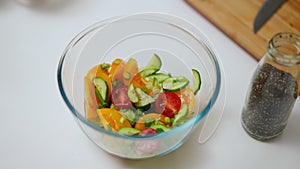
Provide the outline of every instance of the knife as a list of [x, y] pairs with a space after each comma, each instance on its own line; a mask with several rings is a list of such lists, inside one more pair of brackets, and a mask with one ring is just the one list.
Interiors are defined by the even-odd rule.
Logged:
[[286, 0], [266, 0], [262, 6], [259, 10], [254, 21], [254, 23], [253, 30], [255, 34], [268, 20]]

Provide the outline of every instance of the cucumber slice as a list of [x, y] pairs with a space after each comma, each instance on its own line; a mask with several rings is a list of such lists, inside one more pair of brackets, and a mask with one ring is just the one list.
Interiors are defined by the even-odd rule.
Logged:
[[167, 79], [164, 80], [162, 84], [163, 89], [167, 91], [175, 92], [180, 90], [187, 86], [189, 84], [189, 80], [183, 76], [179, 76], [181, 77], [171, 77]]
[[106, 81], [104, 80], [100, 77], [97, 77], [93, 78], [93, 83], [96, 88], [96, 90], [95, 91], [98, 98], [101, 104], [101, 105], [105, 107], [107, 105], [108, 95], [108, 87]]
[[157, 78], [154, 78], [152, 81], [152, 86], [155, 87], [159, 85], [159, 82]]
[[145, 87], [145, 90], [143, 91], [147, 90], [145, 91], [152, 90], [154, 88], [159, 86], [159, 82], [157, 78], [152, 78], [154, 79], [149, 80], [149, 83], [148, 81]]
[[184, 120], [188, 113], [188, 107], [186, 103], [183, 103], [180, 110], [179, 111], [175, 118], [173, 122], [173, 126], [178, 126], [180, 123], [181, 122]]
[[169, 74], [159, 73], [155, 73], [157, 74], [152, 74], [147, 76], [147, 79], [148, 77], [150, 81], [151, 80], [155, 78], [157, 79], [159, 83], [161, 83], [166, 79], [171, 77], [171, 75]]
[[149, 127], [157, 131], [158, 132], [165, 132], [170, 130], [170, 128], [162, 124], [153, 124]]
[[146, 67], [147, 67], [150, 68], [148, 67], [157, 68], [159, 70], [161, 67], [162, 63], [160, 57], [156, 54], [155, 53], [147, 64]]
[[150, 75], [155, 74], [158, 70], [159, 72], [159, 69], [155, 67], [147, 67], [145, 68], [139, 72], [142, 77], [146, 77]]
[[123, 109], [121, 110], [120, 110], [122, 114], [126, 117], [126, 120], [127, 118], [132, 125], [135, 123], [135, 122], [138, 114], [133, 111], [134, 110], [128, 109]]
[[129, 85], [128, 92], [128, 98], [129, 98], [131, 102], [136, 103], [139, 101], [138, 97], [134, 88], [133, 84], [132, 83]]
[[123, 127], [119, 129], [118, 132], [120, 134], [126, 135], [130, 136], [135, 135], [141, 132], [141, 131], [135, 128], [129, 127]]
[[160, 57], [156, 54], [155, 53], [147, 64], [146, 67], [143, 68], [142, 71], [138, 72], [140, 73], [142, 77], [145, 77], [155, 73], [160, 70], [162, 62], [161, 64], [161, 60]]
[[192, 72], [194, 76], [195, 80], [195, 85], [192, 87], [191, 88], [193, 91], [195, 95], [196, 95], [199, 90], [200, 90], [201, 84], [201, 78], [200, 74], [196, 69], [192, 69]]
[[136, 103], [135, 104], [136, 107], [140, 108], [147, 107], [156, 100], [153, 99], [155, 98], [153, 98], [144, 92], [139, 88], [136, 88], [135, 90], [139, 101]]
[[104, 107], [108, 106], [107, 102], [104, 100], [100, 93], [98, 89], [96, 87], [95, 92], [95, 93], [100, 102], [98, 106], [98, 109], [104, 108]]

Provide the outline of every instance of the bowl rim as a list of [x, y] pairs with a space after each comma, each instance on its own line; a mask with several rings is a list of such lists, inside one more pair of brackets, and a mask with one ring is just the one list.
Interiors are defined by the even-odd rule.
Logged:
[[[57, 81], [59, 90], [62, 97], [64, 101], [68, 108], [74, 116], [86, 125], [100, 132], [113, 136], [126, 139], [153, 139], [166, 136], [179, 131], [186, 128], [192, 129], [194, 125], [198, 124], [209, 112], [218, 98], [220, 92], [222, 80], [221, 73], [221, 69], [218, 58], [214, 51], [211, 47], [212, 46], [204, 36], [200, 30], [196, 28], [193, 24], [184, 19], [174, 15], [156, 12], [149, 12], [145, 13], [138, 13], [120, 16], [111, 17], [101, 21], [95, 23], [87, 27], [77, 34], [69, 43], [63, 52], [59, 61], [57, 69]], [[175, 26], [184, 31], [188, 33], [200, 43], [203, 44], [207, 53], [212, 59], [213, 63], [215, 67], [216, 77], [216, 85], [210, 100], [201, 112], [198, 112], [198, 114], [183, 124], [168, 131], [159, 133], [154, 135], [140, 136], [130, 136], [118, 134], [119, 133], [109, 131], [89, 121], [78, 112], [75, 108], [67, 96], [66, 92], [65, 92], [62, 78], [62, 74], [64, 65], [64, 61], [67, 56], [69, 51], [85, 36], [95, 30], [111, 23], [116, 22], [120, 20], [125, 19], [130, 17], [139, 16], [146, 17], [150, 15], [151, 17], [155, 17], [154, 21], [162, 22], [157, 19], [163, 19], [163, 21], [171, 25]], [[171, 22], [164, 17], [173, 19], [178, 21], [183, 22], [193, 29], [197, 31], [197, 35], [189, 30], [187, 30], [181, 26]], [[86, 133], [82, 126], [78, 121], [78, 123], [82, 130]], [[191, 132], [186, 133], [190, 134]]]

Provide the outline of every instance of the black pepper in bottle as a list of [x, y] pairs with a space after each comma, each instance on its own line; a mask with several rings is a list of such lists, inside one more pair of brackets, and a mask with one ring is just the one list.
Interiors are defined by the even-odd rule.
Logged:
[[298, 85], [300, 77], [300, 36], [292, 33], [284, 32], [275, 35], [269, 42], [266, 53], [259, 62], [251, 80], [244, 106], [242, 110], [241, 118], [242, 126], [249, 135], [255, 139], [263, 141], [271, 139], [281, 134], [286, 126], [288, 121], [288, 119], [298, 95]]

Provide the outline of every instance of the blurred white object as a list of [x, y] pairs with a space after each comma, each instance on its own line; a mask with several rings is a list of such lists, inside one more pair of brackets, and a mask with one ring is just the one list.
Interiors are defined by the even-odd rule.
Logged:
[[27, 6], [37, 7], [45, 9], [56, 9], [64, 6], [69, 2], [73, 0], [16, 0], [14, 1], [22, 5]]
[[38, 3], [39, 3], [44, 0], [14, 0], [17, 2], [24, 5], [32, 5]]

